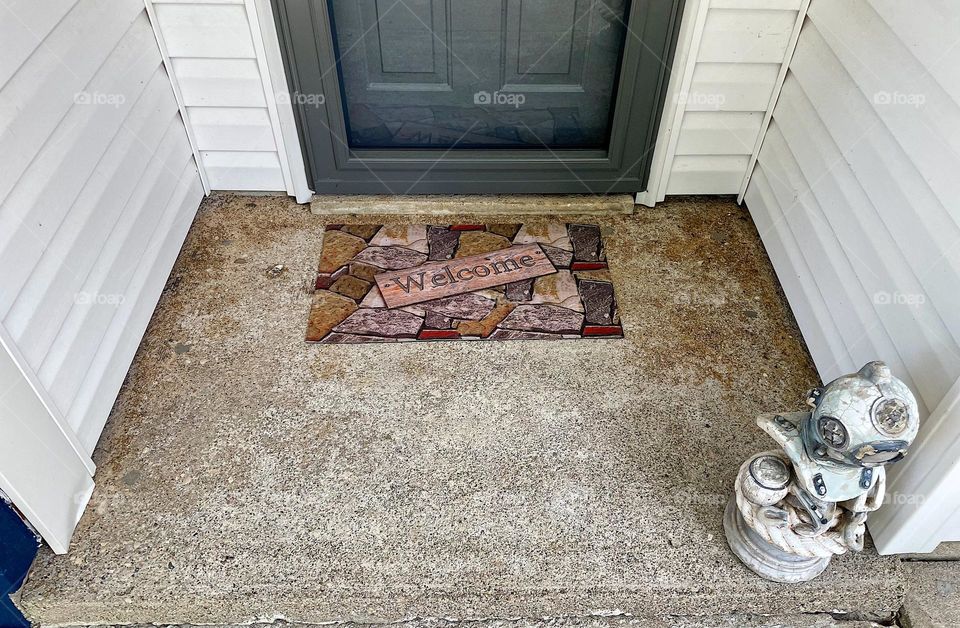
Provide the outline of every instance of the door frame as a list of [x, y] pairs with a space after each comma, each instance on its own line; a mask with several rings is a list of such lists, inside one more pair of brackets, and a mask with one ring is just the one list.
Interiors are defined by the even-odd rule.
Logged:
[[[663, 113], [684, 0], [632, 0], [628, 16], [628, 28], [614, 109], [609, 150], [527, 149], [464, 149], [378, 150], [349, 148], [330, 19], [325, 0], [275, 0], [272, 4], [289, 89], [308, 177], [317, 193], [429, 194], [434, 193], [636, 193], [646, 190], [660, 120]], [[303, 85], [321, 85], [320, 94], [304, 89]], [[644, 93], [637, 85], [656, 84], [656, 89]], [[654, 51], [666, 51], [662, 60]], [[655, 28], [664, 22], [668, 29]], [[642, 110], [651, 112], [646, 120]], [[294, 42], [313, 42], [309, 46]]]
[[4, 326], [0, 324], [0, 404], [0, 488], [38, 531], [56, 554], [66, 553], [73, 533], [93, 492], [95, 465], [83, 449], [75, 434], [46, 392]]

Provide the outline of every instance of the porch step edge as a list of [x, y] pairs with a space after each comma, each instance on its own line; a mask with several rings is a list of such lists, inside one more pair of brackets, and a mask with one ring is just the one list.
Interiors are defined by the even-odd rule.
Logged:
[[[376, 628], [388, 625], [392, 628], [827, 628], [879, 628], [892, 625], [893, 615], [881, 617], [848, 617], [823, 613], [775, 615], [735, 614], [717, 616], [663, 616], [648, 618], [624, 615], [606, 616], [602, 615], [549, 617], [530, 619], [490, 619], [464, 620], [433, 618], [417, 618], [389, 624], [344, 622], [326, 623], [304, 623], [278, 618], [274, 620], [256, 620], [250, 623], [216, 624], [217, 628], [348, 628]], [[109, 624], [107, 628], [154, 628], [157, 624]], [[165, 628], [192, 628], [206, 624], [164, 624]], [[45, 624], [52, 627], [77, 625], [73, 624]]]

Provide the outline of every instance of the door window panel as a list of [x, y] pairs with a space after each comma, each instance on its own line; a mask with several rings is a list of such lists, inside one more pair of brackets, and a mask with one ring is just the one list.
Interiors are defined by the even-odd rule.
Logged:
[[607, 148], [625, 35], [627, 0], [329, 0], [340, 83], [351, 148], [421, 148], [456, 149], [497, 148], [603, 149]]

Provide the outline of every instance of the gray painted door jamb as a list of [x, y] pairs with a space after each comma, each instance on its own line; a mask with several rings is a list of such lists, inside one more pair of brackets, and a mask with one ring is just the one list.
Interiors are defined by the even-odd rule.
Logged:
[[446, 151], [442, 149], [402, 150], [350, 150], [326, 0], [274, 0], [273, 4], [290, 92], [294, 99], [294, 108], [309, 177], [317, 194], [347, 194], [634, 193], [645, 190], [665, 94], [684, 0], [633, 0], [629, 11], [626, 37], [608, 150], [519, 150], [499, 149]]

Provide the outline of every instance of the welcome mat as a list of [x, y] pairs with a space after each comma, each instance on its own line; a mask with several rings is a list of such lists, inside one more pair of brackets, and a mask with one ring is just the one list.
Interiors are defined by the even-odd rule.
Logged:
[[306, 341], [332, 344], [424, 340], [482, 340], [612, 338], [622, 337], [622, 330], [601, 233], [598, 225], [549, 223], [537, 225], [514, 224], [400, 225], [331, 225], [326, 228], [306, 336]]

